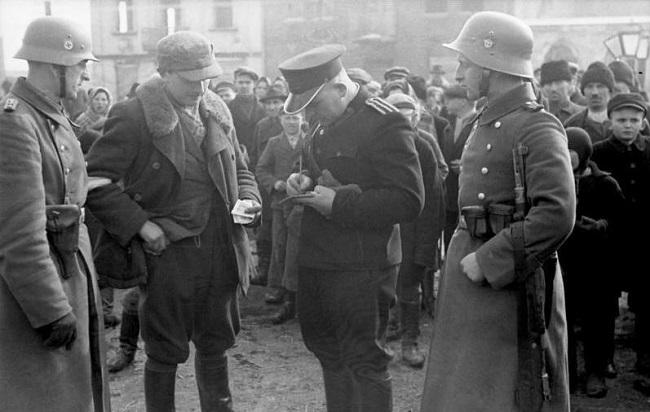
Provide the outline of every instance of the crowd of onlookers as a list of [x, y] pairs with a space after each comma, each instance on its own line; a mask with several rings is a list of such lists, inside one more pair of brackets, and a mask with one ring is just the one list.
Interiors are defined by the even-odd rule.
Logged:
[[[546, 62], [535, 72], [538, 100], [565, 125], [574, 173], [578, 205], [574, 231], [559, 253], [565, 281], [569, 335], [571, 390], [584, 390], [588, 396], [601, 397], [607, 394], [606, 379], [618, 375], [614, 359], [614, 336], [621, 292], [627, 292], [630, 309], [636, 316], [636, 368], [640, 375], [650, 376], [650, 344], [647, 266], [643, 260], [648, 244], [638, 240], [650, 233], [650, 225], [644, 215], [650, 208], [650, 131], [647, 114], [648, 100], [631, 67], [623, 61], [613, 61], [609, 65], [596, 61], [582, 71], [575, 63], [560, 60]], [[348, 68], [348, 76], [372, 94], [384, 98], [409, 119], [417, 134], [416, 141], [427, 192], [426, 204], [420, 221], [402, 231], [404, 259], [398, 283], [399, 303], [391, 315], [387, 340], [402, 338], [402, 359], [411, 367], [423, 367], [424, 356], [417, 347], [418, 323], [421, 307], [433, 315], [434, 275], [441, 266], [445, 248], [458, 222], [458, 183], [463, 149], [485, 102], [468, 100], [466, 90], [446, 78], [441, 66], [434, 65], [427, 80], [398, 65], [387, 70], [380, 82], [361, 68]], [[286, 178], [298, 168], [309, 144], [309, 125], [302, 114], [286, 114], [282, 107], [289, 93], [287, 82], [280, 75], [274, 79], [259, 75], [250, 68], [243, 67], [234, 71], [233, 81], [213, 79], [209, 87], [226, 102], [230, 110], [238, 139], [250, 170], [255, 172], [263, 199], [263, 217], [261, 225], [254, 230], [258, 266], [251, 283], [266, 286], [265, 302], [278, 307], [269, 317], [275, 325], [296, 317], [297, 250], [299, 242], [302, 207], [286, 201]], [[94, 87], [64, 103], [85, 154], [99, 137], [113, 102], [112, 93], [105, 87]], [[113, 314], [112, 289], [105, 286], [102, 290], [105, 326], [114, 327], [121, 323], [120, 349], [109, 362], [110, 371], [120, 371], [134, 359], [138, 336], [137, 287], [125, 295], [122, 316]], [[430, 230], [439, 241], [434, 244], [420, 244], [418, 230]], [[582, 347], [584, 374], [578, 374], [577, 347]], [[650, 383], [639, 379], [636, 387], [650, 397]], [[12, 84], [5, 80], [1, 93], [6, 94]], [[423, 270], [424, 277], [411, 277], [413, 270]], [[87, 219], [91, 232], [96, 224], [90, 215]], [[136, 82], [126, 98], [135, 97]]]

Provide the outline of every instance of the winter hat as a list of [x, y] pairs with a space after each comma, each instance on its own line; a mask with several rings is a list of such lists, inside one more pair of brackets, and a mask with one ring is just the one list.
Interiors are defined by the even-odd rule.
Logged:
[[584, 95], [584, 88], [590, 83], [599, 83], [605, 85], [612, 92], [614, 89], [614, 76], [612, 72], [604, 63], [599, 61], [595, 61], [589, 65], [587, 69], [584, 73], [581, 80], [580, 90]]
[[592, 143], [588, 134], [584, 129], [577, 127], [568, 127], [566, 130], [569, 150], [575, 151], [578, 155], [579, 161], [578, 170], [583, 171], [585, 170], [593, 152]]
[[620, 93], [615, 96], [609, 100], [607, 108], [608, 118], [612, 112], [620, 109], [627, 108], [632, 108], [644, 113], [644, 117], [647, 112], [647, 108], [642, 96], [636, 93]]
[[630, 89], [634, 89], [635, 85], [634, 76], [634, 71], [625, 61], [617, 60], [611, 62], [608, 66], [612, 72], [614, 76], [615, 81], [618, 81], [626, 83]]
[[543, 87], [546, 84], [556, 81], [564, 80], [570, 82], [572, 78], [568, 62], [565, 60], [557, 60], [543, 63], [541, 67], [541, 78], [540, 83]]

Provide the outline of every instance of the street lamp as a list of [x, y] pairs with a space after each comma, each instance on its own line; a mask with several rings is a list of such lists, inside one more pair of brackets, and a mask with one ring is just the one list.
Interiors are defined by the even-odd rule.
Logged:
[[630, 63], [633, 69], [638, 75], [640, 84], [643, 85], [645, 78], [645, 70], [638, 70], [646, 68], [646, 61], [648, 57], [650, 46], [650, 38], [647, 32], [639, 31], [621, 31], [611, 36], [604, 41], [604, 44], [610, 54], [616, 59], [625, 58], [626, 61]]

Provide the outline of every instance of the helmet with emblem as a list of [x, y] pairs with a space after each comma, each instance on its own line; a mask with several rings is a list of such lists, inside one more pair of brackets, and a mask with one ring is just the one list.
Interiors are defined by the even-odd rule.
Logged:
[[35, 19], [27, 27], [21, 47], [14, 57], [20, 59], [66, 66], [72, 66], [86, 60], [99, 61], [92, 53], [91, 39], [89, 33], [79, 27], [74, 21], [58, 17], [48, 16]]
[[452, 43], [442, 44], [446, 48], [456, 51], [475, 64], [488, 69], [512, 75], [531, 79], [534, 77], [531, 59], [533, 48], [533, 34], [531, 28], [521, 20], [513, 16], [498, 12], [486, 11], [474, 14], [466, 21], [457, 38]]

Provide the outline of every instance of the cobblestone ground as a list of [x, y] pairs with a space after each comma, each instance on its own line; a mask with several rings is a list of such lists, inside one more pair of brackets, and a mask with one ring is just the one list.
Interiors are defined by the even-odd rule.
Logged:
[[[236, 345], [229, 353], [231, 384], [236, 412], [308, 412], [325, 411], [324, 396], [319, 366], [316, 360], [305, 348], [301, 340], [298, 324], [295, 320], [280, 326], [272, 325], [267, 318], [275, 308], [263, 303], [263, 288], [253, 286], [248, 298], [242, 301], [242, 329]], [[630, 349], [631, 324], [629, 314], [624, 314], [618, 321], [616, 362], [620, 373], [617, 379], [609, 380], [610, 391], [605, 399], [591, 399], [579, 394], [572, 397], [572, 410], [580, 412], [615, 412], [650, 411], [650, 399], [645, 398], [631, 388], [635, 377], [633, 370], [634, 354]], [[135, 412], [144, 411], [143, 377], [144, 353], [139, 349], [134, 365], [117, 374], [111, 375], [112, 408], [114, 412]], [[399, 412], [418, 412], [425, 371], [410, 369], [396, 360], [390, 364], [394, 391], [394, 411]], [[178, 369], [176, 392], [176, 407], [179, 412], [200, 411], [193, 369], [193, 358]], [[423, 315], [422, 322], [422, 347], [427, 351], [431, 328], [431, 320]], [[111, 352], [118, 347], [118, 329], [107, 330], [107, 339]], [[120, 301], [123, 291], [116, 292], [116, 304]], [[392, 342], [391, 347], [399, 354], [399, 345]]]

